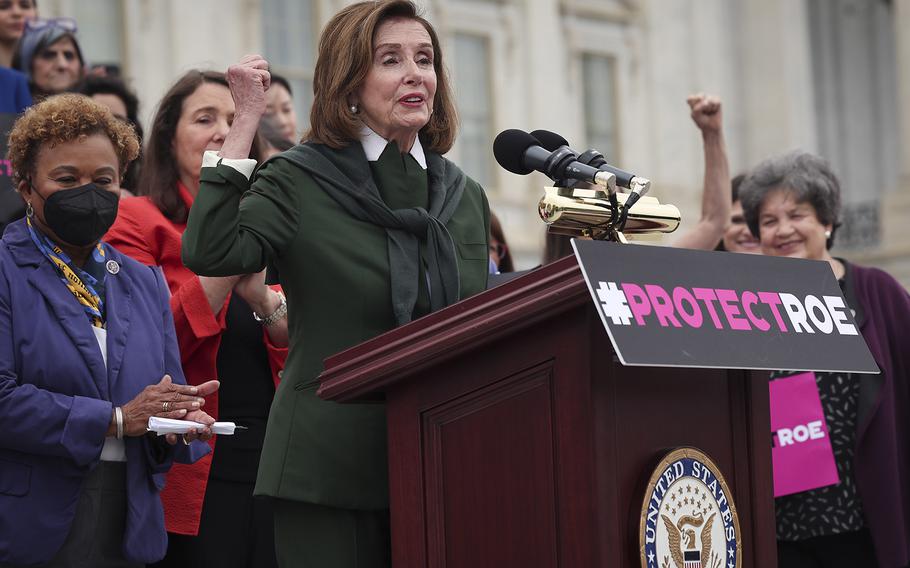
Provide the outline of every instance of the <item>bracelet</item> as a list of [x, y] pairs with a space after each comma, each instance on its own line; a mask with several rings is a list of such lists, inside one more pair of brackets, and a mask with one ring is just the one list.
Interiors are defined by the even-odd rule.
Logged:
[[119, 440], [123, 439], [124, 429], [123, 419], [123, 415], [121, 407], [115, 407], [114, 411], [115, 415], [116, 433], [116, 438]]
[[267, 327], [273, 326], [284, 317], [287, 315], [288, 309], [285, 296], [280, 290], [277, 294], [280, 300], [280, 304], [273, 313], [267, 316], [263, 316], [253, 311], [253, 317], [255, 321]]

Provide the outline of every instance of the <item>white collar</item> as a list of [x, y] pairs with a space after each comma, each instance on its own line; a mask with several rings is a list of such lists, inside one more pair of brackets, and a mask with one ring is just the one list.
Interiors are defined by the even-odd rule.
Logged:
[[[378, 160], [388, 143], [388, 141], [376, 133], [370, 128], [364, 125], [361, 130], [360, 135], [361, 142], [368, 161], [373, 162]], [[418, 163], [423, 169], [427, 169], [426, 158], [418, 136], [414, 142], [409, 153]]]

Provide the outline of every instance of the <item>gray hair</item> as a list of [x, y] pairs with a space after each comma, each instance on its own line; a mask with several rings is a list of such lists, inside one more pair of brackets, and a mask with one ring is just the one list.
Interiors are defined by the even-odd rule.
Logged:
[[839, 218], [841, 206], [840, 184], [829, 163], [819, 156], [802, 151], [794, 151], [766, 159], [749, 172], [738, 189], [747, 225], [754, 236], [759, 237], [759, 216], [761, 208], [770, 192], [780, 189], [788, 192], [797, 203], [808, 203], [813, 206], [818, 220], [824, 225], [832, 225], [832, 234], [827, 241], [827, 248], [832, 247], [835, 229], [839, 226]]

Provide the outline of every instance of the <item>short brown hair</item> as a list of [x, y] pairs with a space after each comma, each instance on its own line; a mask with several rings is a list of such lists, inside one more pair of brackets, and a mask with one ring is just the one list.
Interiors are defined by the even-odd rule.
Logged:
[[430, 120], [419, 132], [420, 141], [430, 150], [442, 154], [446, 153], [454, 143], [457, 126], [457, 118], [452, 91], [443, 60], [440, 42], [432, 25], [420, 15], [414, 3], [409, 0], [380, 0], [361, 2], [348, 6], [336, 14], [328, 23], [321, 34], [313, 81], [314, 95], [310, 118], [311, 127], [303, 139], [324, 144], [333, 148], [341, 148], [359, 139], [362, 123], [349, 109], [349, 99], [363, 84], [372, 66], [374, 34], [381, 23], [393, 18], [403, 18], [420, 22], [430, 35], [434, 52], [434, 68], [437, 78], [437, 89]]
[[17, 184], [35, 173], [36, 157], [43, 146], [51, 147], [97, 134], [104, 134], [110, 139], [116, 152], [121, 176], [131, 161], [137, 157], [139, 152], [139, 142], [132, 127], [115, 118], [109, 109], [82, 95], [74, 94], [63, 94], [50, 97], [28, 109], [25, 114], [16, 121], [9, 136], [9, 157], [13, 170], [13, 182]]

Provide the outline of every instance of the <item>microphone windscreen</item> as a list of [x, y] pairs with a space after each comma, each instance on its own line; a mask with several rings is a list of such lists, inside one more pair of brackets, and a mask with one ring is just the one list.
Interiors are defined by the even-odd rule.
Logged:
[[510, 129], [502, 132], [495, 139], [493, 145], [494, 156], [499, 164], [508, 171], [521, 175], [529, 174], [534, 170], [526, 165], [523, 160], [524, 154], [529, 147], [541, 145], [538, 140], [526, 132], [515, 129]]
[[536, 130], [530, 133], [530, 135], [537, 139], [542, 147], [552, 152], [553, 151], [562, 146], [569, 146], [568, 141], [558, 134], [545, 130]]

